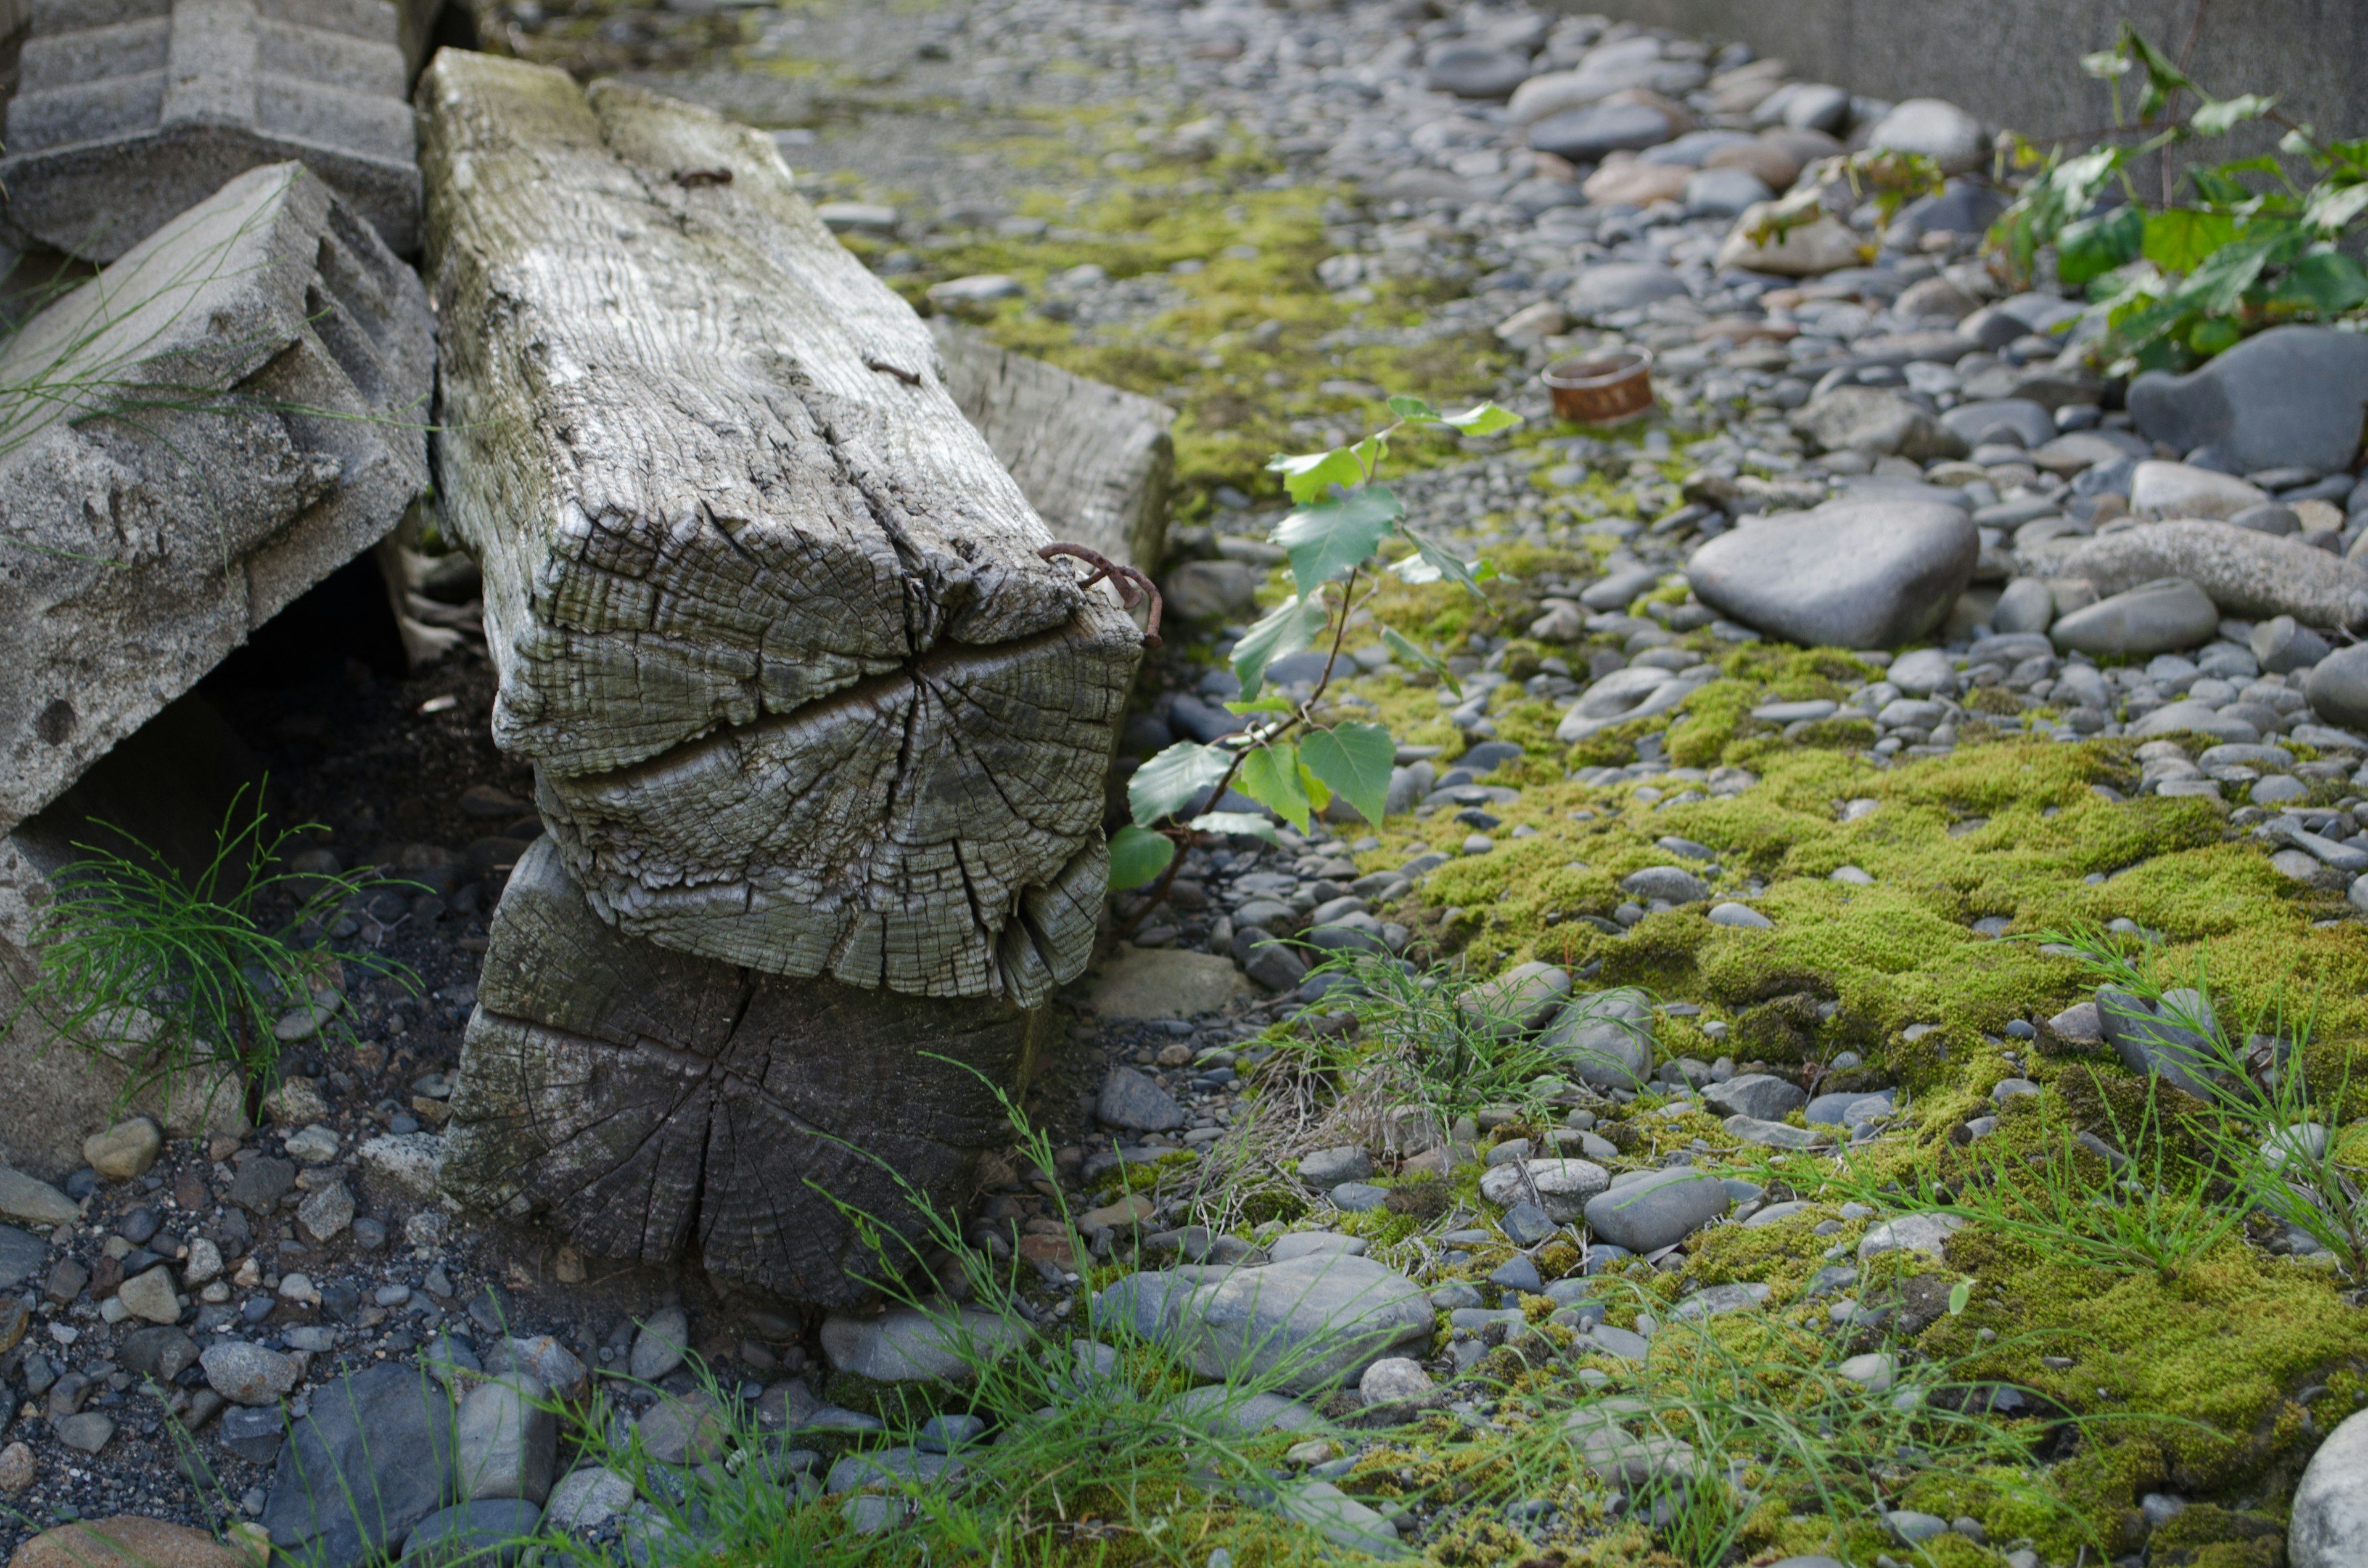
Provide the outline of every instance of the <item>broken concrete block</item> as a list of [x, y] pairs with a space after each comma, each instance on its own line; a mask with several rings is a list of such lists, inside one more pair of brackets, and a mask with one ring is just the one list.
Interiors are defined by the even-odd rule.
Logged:
[[404, 13], [435, 9], [431, 0], [33, 0], [30, 31], [22, 48], [17, 91], [8, 106], [0, 180], [7, 191], [9, 221], [25, 235], [90, 260], [111, 261], [244, 170], [292, 160], [306, 164], [403, 255], [418, 250], [420, 194], [404, 40], [424, 48], [428, 25]]
[[420, 282], [322, 181], [295, 165], [250, 169], [33, 319], [0, 353], [0, 832], [32, 814], [294, 598], [388, 532], [427, 483], [425, 433], [433, 373], [433, 323]]
[[946, 389], [1058, 540], [1085, 545], [1116, 561], [1156, 574], [1164, 551], [1175, 451], [1169, 429], [1177, 415], [1162, 403], [1002, 348], [984, 335], [939, 316], [929, 322], [941, 356]]

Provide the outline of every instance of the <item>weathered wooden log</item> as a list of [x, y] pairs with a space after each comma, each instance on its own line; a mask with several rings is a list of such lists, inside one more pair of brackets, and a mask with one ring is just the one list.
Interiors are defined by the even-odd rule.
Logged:
[[30, 30], [21, 51], [18, 89], [6, 108], [6, 158], [0, 161], [11, 223], [43, 243], [94, 260], [111, 260], [243, 171], [263, 165], [301, 160], [348, 201], [401, 254], [418, 249], [420, 203], [405, 49], [424, 48], [434, 6], [419, 0], [32, 0]]
[[1174, 459], [1172, 410], [1156, 402], [1003, 348], [981, 333], [939, 315], [928, 323], [942, 357], [947, 389], [1056, 536], [1150, 574], [1157, 571], [1164, 551]]
[[947, 393], [928, 328], [832, 238], [795, 193], [770, 140], [696, 108], [612, 83], [585, 92], [560, 72], [447, 50], [422, 77], [429, 262], [445, 337], [438, 502], [484, 569], [485, 629], [501, 679], [494, 738], [538, 765], [540, 806], [594, 910], [629, 934], [732, 963], [921, 994], [995, 996], [1031, 1006], [1086, 963], [1108, 858], [1100, 830], [1106, 762], [1140, 650], [1137, 630], [1113, 597], [1038, 553], [1054, 539]]
[[0, 352], [0, 832], [29, 816], [296, 597], [392, 528], [427, 483], [425, 425], [433, 381], [434, 325], [421, 283], [317, 176], [286, 163], [242, 174], [28, 323]]
[[[440, 1183], [456, 1200], [513, 1220], [548, 1224], [596, 1256], [658, 1264], [692, 1255], [711, 1272], [817, 1305], [855, 1305], [883, 1267], [832, 1199], [874, 1218], [885, 1236], [920, 1237], [916, 1196], [952, 1211], [979, 1152], [1009, 1141], [994, 1086], [1016, 1084], [1036, 1017], [999, 1003], [923, 999], [815, 979], [790, 980], [673, 951], [617, 932], [595, 918], [548, 836], [521, 858], [496, 912], [463, 1051]], [[907, 1250], [887, 1261], [900, 1269], [914, 1261]]]

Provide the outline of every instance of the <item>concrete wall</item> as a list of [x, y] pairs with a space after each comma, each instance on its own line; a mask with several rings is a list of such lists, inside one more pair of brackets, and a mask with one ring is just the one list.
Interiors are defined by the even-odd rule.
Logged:
[[[2109, 46], [2123, 17], [2175, 61], [2186, 52], [2188, 74], [2217, 97], [2249, 91], [2275, 93], [2281, 110], [2330, 136], [2368, 135], [2368, 0], [1565, 0], [1570, 8], [1660, 26], [1713, 40], [1744, 39], [1760, 54], [1782, 56], [1801, 75], [1875, 97], [1940, 97], [1958, 103], [1993, 125], [2009, 127], [2035, 139], [2075, 138], [2112, 123], [2105, 85], [2080, 74], [2078, 56]], [[2274, 135], [2221, 143], [2230, 155], [2274, 142]]]

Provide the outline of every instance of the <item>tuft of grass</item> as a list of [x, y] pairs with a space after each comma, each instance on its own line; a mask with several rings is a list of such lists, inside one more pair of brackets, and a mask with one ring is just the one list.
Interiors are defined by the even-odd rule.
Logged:
[[169, 1104], [192, 1081], [211, 1094], [239, 1085], [251, 1117], [274, 1082], [282, 1044], [273, 1026], [283, 1014], [311, 1008], [318, 1033], [351, 1044], [356, 1040], [342, 1003], [345, 963], [394, 978], [410, 990], [418, 983], [408, 968], [382, 955], [335, 948], [324, 937], [347, 903], [375, 891], [405, 886], [368, 873], [289, 870], [290, 847], [315, 824], [273, 829], [256, 792], [242, 787], [226, 809], [210, 860], [191, 877], [133, 835], [103, 821], [92, 823], [125, 842], [124, 850], [76, 841], [80, 855], [51, 876], [58, 898], [35, 926], [40, 975], [8, 1024], [29, 1013], [51, 1032], [42, 1051], [64, 1046], [100, 1060], [124, 1074], [114, 1111], [154, 1091]]

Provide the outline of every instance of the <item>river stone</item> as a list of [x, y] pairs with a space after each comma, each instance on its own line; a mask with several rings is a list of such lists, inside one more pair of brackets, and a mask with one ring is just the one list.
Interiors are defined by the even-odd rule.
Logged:
[[1790, 415], [1790, 424], [1821, 452], [1850, 450], [1870, 457], [1899, 455], [1919, 461], [1964, 457], [1970, 449], [1965, 438], [1910, 400], [1881, 388], [1844, 385], [1827, 392]]
[[1358, 1392], [1365, 1404], [1373, 1405], [1424, 1399], [1435, 1386], [1419, 1361], [1410, 1358], [1397, 1357], [1380, 1359], [1366, 1369], [1358, 1382]]
[[1429, 1299], [1416, 1283], [1366, 1257], [1309, 1256], [1235, 1272], [1180, 1304], [1179, 1315], [1194, 1371], [1207, 1378], [1251, 1377], [1295, 1393], [1315, 1392], [1346, 1381], [1353, 1384], [1367, 1367], [1393, 1351], [1427, 1343], [1434, 1323]]
[[130, 1314], [153, 1324], [170, 1324], [177, 1322], [181, 1312], [170, 1267], [160, 1264], [125, 1279], [117, 1293], [117, 1299]]
[[299, 1374], [296, 1361], [286, 1356], [242, 1341], [218, 1340], [203, 1351], [199, 1360], [210, 1387], [223, 1398], [236, 1404], [256, 1406], [271, 1404], [292, 1391]]
[[0, 1217], [44, 1226], [52, 1226], [72, 1221], [81, 1217], [79, 1206], [54, 1187], [8, 1167], [0, 1166]]
[[1364, 1147], [1350, 1144], [1316, 1151], [1304, 1157], [1296, 1166], [1299, 1176], [1312, 1187], [1326, 1190], [1346, 1182], [1361, 1181], [1373, 1173], [1372, 1161]]
[[1772, 193], [1768, 184], [1759, 176], [1745, 168], [1725, 167], [1698, 171], [1686, 178], [1681, 197], [1689, 217], [1732, 218], [1757, 202], [1768, 200]]
[[1827, 213], [1790, 230], [1773, 244], [1760, 244], [1753, 238], [1763, 223], [1775, 218], [1776, 202], [1756, 204], [1739, 216], [1716, 256], [1713, 266], [1720, 270], [1737, 268], [1793, 277], [1812, 277], [1861, 265], [1873, 248], [1839, 218]]
[[36, 1535], [18, 1547], [10, 1560], [10, 1568], [252, 1568], [251, 1558], [200, 1529], [152, 1518], [129, 1515], [96, 1520], [76, 1519]]
[[1261, 575], [1239, 561], [1190, 562], [1170, 571], [1162, 587], [1165, 613], [1192, 621], [1215, 622], [1229, 619], [1252, 608]]
[[1533, 123], [1527, 133], [1531, 148], [1577, 163], [1597, 163], [1614, 151], [1638, 151], [1668, 140], [1674, 129], [1668, 115], [1648, 104], [1600, 102], [1548, 115]]
[[1527, 961], [1470, 990], [1461, 1001], [1464, 1012], [1474, 1018], [1494, 1020], [1495, 1031], [1501, 1037], [1534, 1031], [1554, 1017], [1571, 993], [1571, 977], [1567, 971], [1542, 961]]
[[2130, 494], [2131, 513], [2142, 518], [2206, 518], [2225, 520], [2271, 499], [2266, 492], [2236, 476], [2174, 461], [2152, 460], [2138, 463], [2132, 476]]
[[2201, 701], [2184, 700], [2164, 705], [2127, 727], [2128, 737], [2140, 740], [2185, 733], [2206, 734], [2220, 742], [2248, 744], [2258, 741], [2260, 733], [2250, 722], [2218, 712]]
[[84, 1160], [103, 1180], [124, 1181], [142, 1175], [154, 1165], [163, 1148], [163, 1136], [154, 1120], [145, 1117], [134, 1117], [85, 1139], [82, 1147]]
[[1779, 1122], [1807, 1104], [1808, 1096], [1798, 1085], [1769, 1074], [1748, 1074], [1705, 1086], [1702, 1093], [1704, 1102], [1723, 1115], [1741, 1115], [1763, 1121]]
[[399, 1562], [410, 1568], [509, 1568], [528, 1551], [528, 1538], [534, 1534], [543, 1512], [539, 1505], [523, 1499], [506, 1497], [467, 1501], [436, 1511], [413, 1527], [405, 1540]]
[[1431, 90], [1473, 99], [1494, 99], [1508, 97], [1531, 74], [1529, 57], [1515, 51], [1466, 42], [1444, 46], [1430, 56], [1426, 72], [1426, 84]]
[[1941, 423], [1971, 447], [1992, 443], [1999, 439], [1998, 431], [2010, 431], [2018, 443], [2035, 451], [2055, 437], [2055, 426], [2052, 414], [2038, 403], [2021, 398], [1964, 403], [1941, 415]]
[[636, 1491], [629, 1477], [600, 1466], [588, 1466], [571, 1472], [552, 1490], [545, 1512], [546, 1521], [562, 1528], [587, 1531], [597, 1530], [632, 1506]]
[[1963, 510], [1940, 503], [1869, 497], [1837, 500], [1812, 510], [1734, 528], [1697, 549], [1688, 563], [1687, 575], [1698, 598], [1740, 623], [1803, 645], [1881, 649], [1910, 641], [1930, 630], [1971, 580], [1980, 551], [1979, 533]]
[[1595, 1237], [1634, 1253], [1649, 1253], [1670, 1245], [1725, 1213], [1732, 1198], [1715, 1172], [1677, 1166], [1602, 1193], [1585, 1205], [1585, 1221]]
[[2326, 722], [2349, 730], [2368, 726], [2368, 644], [2356, 644], [2329, 653], [2317, 663], [2306, 681], [2305, 695], [2312, 710]]
[[689, 1338], [687, 1312], [679, 1306], [667, 1306], [651, 1313], [637, 1331], [628, 1357], [628, 1373], [637, 1381], [653, 1384], [677, 1370], [683, 1364]]
[[278, 1550], [315, 1568], [356, 1568], [387, 1553], [450, 1495], [453, 1481], [453, 1410], [444, 1388], [415, 1366], [385, 1362], [343, 1377], [312, 1393], [309, 1415], [295, 1422], [278, 1461], [261, 1518]]
[[1571, 1159], [1540, 1159], [1510, 1162], [1494, 1166], [1485, 1173], [1480, 1183], [1481, 1196], [1506, 1209], [1532, 1199], [1556, 1225], [1575, 1223], [1583, 1216], [1588, 1201], [1609, 1187], [1610, 1173], [1591, 1162]]
[[2281, 615], [2256, 624], [2248, 642], [2263, 674], [2277, 676], [2317, 665], [2329, 654], [2329, 644], [2314, 631], [2298, 624], [2292, 615]]
[[1948, 1235], [1965, 1225], [1967, 1221], [1960, 1215], [1918, 1212], [1872, 1226], [1859, 1244], [1856, 1255], [1861, 1263], [1889, 1251], [1910, 1251], [1937, 1260], [1943, 1256], [1943, 1244]]
[[2216, 636], [2221, 612], [2202, 588], [2183, 578], [2160, 578], [2104, 598], [2055, 620], [2048, 633], [2058, 649], [2092, 654], [2157, 653], [2199, 646]]
[[460, 1405], [456, 1423], [455, 1457], [461, 1489], [468, 1499], [517, 1498], [540, 1506], [550, 1494], [557, 1458], [558, 1424], [541, 1381], [525, 1373], [511, 1373], [472, 1388]]
[[1991, 624], [2000, 632], [2044, 633], [2055, 616], [2054, 589], [2046, 580], [2021, 575], [2009, 581], [1990, 616]]
[[2368, 1559], [2368, 1411], [2350, 1415], [2325, 1438], [2305, 1470], [2294, 1494], [2287, 1539], [2287, 1559], [2291, 1568], [2356, 1568]]
[[1954, 657], [1943, 649], [1920, 649], [1899, 656], [1885, 670], [1885, 678], [1907, 695], [1917, 698], [1930, 698], [1937, 692], [1953, 695], [1957, 690]]
[[1656, 264], [1613, 262], [1586, 267], [1568, 291], [1565, 301], [1573, 314], [1587, 317], [1640, 307], [1659, 300], [1686, 294], [1685, 283], [1673, 269]]
[[1653, 1017], [1650, 1001], [1642, 990], [1618, 989], [1577, 995], [1565, 1005], [1540, 1040], [1541, 1045], [1569, 1065], [1584, 1082], [1597, 1088], [1633, 1088], [1642, 1085], [1650, 1072], [1654, 1050]]
[[2191, 988], [2179, 988], [2164, 993], [2162, 1007], [2129, 992], [2105, 986], [2097, 993], [2096, 1003], [2101, 1031], [2125, 1066], [2135, 1073], [2159, 1076], [2173, 1086], [2208, 1101], [2215, 1096], [2208, 1075], [2210, 1044], [2203, 1035], [2171, 1022], [2169, 1009], [2177, 1009], [2198, 1021], [2216, 1023], [2208, 1002]]
[[820, 1335], [823, 1351], [835, 1370], [880, 1382], [963, 1381], [972, 1376], [973, 1361], [998, 1357], [1026, 1333], [1026, 1325], [976, 1307], [964, 1307], [957, 1316], [901, 1307], [867, 1319], [836, 1313], [825, 1321]]
[[1111, 1126], [1140, 1131], [1166, 1131], [1182, 1127], [1188, 1118], [1182, 1107], [1150, 1077], [1130, 1067], [1112, 1067], [1098, 1096], [1095, 1108], [1098, 1119]]
[[1915, 153], [1932, 159], [1946, 175], [1969, 174], [1987, 162], [1990, 145], [1978, 120], [1956, 105], [1938, 98], [1912, 98], [1900, 102], [1872, 127], [1865, 140], [1870, 150]]
[[1702, 881], [1681, 868], [1671, 866], [1655, 866], [1642, 869], [1622, 878], [1619, 885], [1622, 891], [1645, 901], [1664, 901], [1675, 905], [1702, 902], [1709, 897], [1709, 888]]
[[2152, 370], [2135, 377], [2127, 390], [2127, 405], [2141, 433], [2183, 452], [2206, 445], [2226, 453], [2243, 472], [2295, 466], [2329, 473], [2350, 468], [2361, 446], [2363, 407], [2368, 407], [2368, 337], [2322, 327], [2289, 325], [2257, 334], [2184, 376]]
[[1188, 1018], [1202, 1013], [1221, 1011], [1235, 999], [1255, 995], [1247, 980], [1226, 956], [1173, 948], [1151, 949], [1124, 945], [1092, 980], [1089, 993], [1097, 1017], [1108, 1019], [1139, 1019]]

